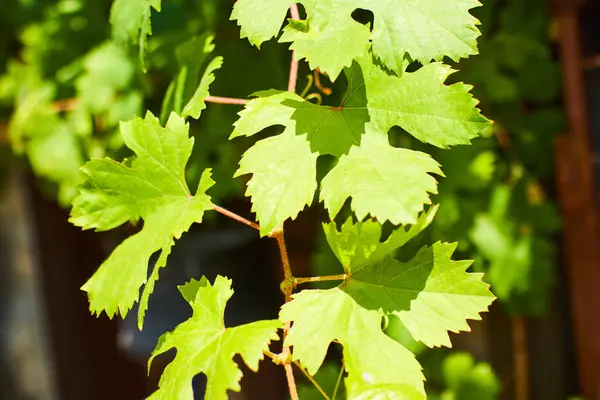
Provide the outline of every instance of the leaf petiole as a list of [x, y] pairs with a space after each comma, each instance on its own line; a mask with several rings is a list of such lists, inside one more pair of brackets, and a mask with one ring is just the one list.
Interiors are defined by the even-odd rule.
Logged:
[[347, 279], [347, 275], [345, 274], [340, 274], [338, 275], [323, 276], [307, 277], [298, 277], [300, 278], [295, 277], [293, 281], [294, 281], [294, 286], [307, 283], [327, 281], [335, 281], [337, 280], [342, 281]]

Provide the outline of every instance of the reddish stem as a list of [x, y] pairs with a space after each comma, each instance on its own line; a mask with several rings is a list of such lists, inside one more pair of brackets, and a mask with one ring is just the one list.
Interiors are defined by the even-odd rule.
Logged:
[[295, 56], [295, 51], [293, 51], [292, 54], [290, 67], [290, 71], [288, 85], [288, 91], [291, 92], [295, 92], [296, 90], [296, 86], [298, 74], [298, 71], [299, 63]]
[[62, 99], [52, 102], [52, 107], [55, 111], [59, 112], [70, 111], [76, 108], [77, 104], [78, 104], [78, 100], [73, 98], [68, 98], [70, 99]]
[[[289, 76], [288, 85], [288, 92], [296, 92], [296, 87], [298, 76], [299, 61], [296, 58], [296, 52], [293, 50], [291, 59]], [[294, 3], [290, 8], [290, 12], [291, 18], [295, 20], [299, 20], [300, 18], [299, 12], [298, 5]]]
[[212, 207], [213, 210], [218, 212], [226, 216], [243, 224], [251, 227], [255, 229], [260, 231], [260, 229], [259, 225], [240, 216], [234, 213], [219, 206], [213, 204]]
[[297, 4], [295, 3], [291, 5], [290, 10], [291, 18], [296, 20], [300, 20], [299, 9]]
[[[283, 228], [275, 231], [272, 235], [277, 241], [279, 247], [284, 274], [285, 290], [285, 302], [287, 303], [292, 300], [293, 283], [293, 277], [285, 243]], [[282, 354], [283, 358], [286, 362], [284, 365], [289, 388], [290, 396], [292, 400], [298, 400], [298, 396], [292, 367], [287, 360], [290, 355], [290, 351], [289, 346], [283, 346]], [[291, 326], [290, 321], [286, 321], [284, 325], [284, 331], [283, 335], [284, 343]]]
[[211, 96], [207, 96], [205, 99], [206, 102], [213, 103], [222, 104], [241, 105], [245, 105], [250, 100], [245, 99], [233, 98], [225, 97]]

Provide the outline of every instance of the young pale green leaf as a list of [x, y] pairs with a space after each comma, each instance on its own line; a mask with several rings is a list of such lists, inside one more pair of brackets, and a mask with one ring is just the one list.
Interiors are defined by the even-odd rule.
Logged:
[[482, 116], [476, 106], [478, 103], [469, 92], [472, 87], [459, 82], [448, 86], [444, 84], [446, 78], [454, 71], [443, 63], [434, 63], [426, 65], [415, 72], [403, 74], [400, 78], [387, 74], [367, 60], [361, 60], [360, 66], [363, 72], [366, 89], [367, 105], [371, 122], [384, 132], [395, 126], [399, 126], [421, 141], [443, 148], [453, 145], [469, 144], [490, 122]]
[[[448, 2], [441, 0], [380, 0], [376, 2], [365, 0], [302, 0], [308, 20], [295, 22], [286, 26], [280, 41], [292, 42], [291, 48], [295, 50], [298, 58], [306, 58], [312, 69], [319, 68], [335, 80], [341, 70], [366, 53], [372, 42], [372, 51], [387, 67], [399, 73], [403, 71], [409, 59], [427, 63], [447, 56], [456, 61], [477, 53], [478, 21], [468, 11], [481, 4], [476, 0], [464, 0]], [[272, 2], [264, 0], [239, 0], [236, 4], [231, 18], [237, 20], [241, 28], [241, 37], [248, 37], [251, 43], [258, 45], [278, 34], [289, 6], [294, 2], [286, 0]], [[369, 10], [375, 15], [373, 29], [354, 20], [351, 14], [358, 9]]]
[[432, 207], [426, 212], [422, 213], [416, 223], [408, 228], [400, 227], [394, 230], [384, 242], [380, 242], [382, 228], [380, 223], [370, 220], [354, 223], [350, 217], [341, 227], [341, 231], [337, 230], [335, 222], [322, 224], [328, 244], [348, 274], [357, 269], [361, 268], [368, 263], [372, 263], [393, 255], [394, 251], [401, 247], [429, 226], [433, 220], [439, 207], [437, 205]]
[[[153, 253], [160, 250], [165, 255], [160, 257], [155, 268], [163, 267], [174, 240], [180, 237], [193, 223], [202, 221], [203, 213], [212, 207], [209, 196], [204, 193], [214, 184], [209, 170], [204, 171], [195, 196], [191, 195], [185, 180], [185, 168], [193, 147], [193, 139], [188, 136], [188, 126], [181, 117], [173, 113], [165, 128], [161, 127], [157, 118], [149, 112], [144, 119], [138, 118], [121, 124], [121, 132], [125, 143], [137, 156], [129, 165], [108, 159], [95, 159], [85, 164], [82, 169], [86, 179], [73, 202], [70, 222], [85, 229], [108, 230], [132, 220], [143, 219], [144, 225], [140, 232], [130, 237], [117, 247], [81, 290], [88, 292], [91, 311], [98, 314], [104, 311], [111, 317], [118, 312], [124, 317], [139, 296], [139, 288], [146, 282], [148, 262]], [[140, 310], [142, 316], [147, 304], [142, 303]], [[150, 290], [157, 277], [153, 273]], [[149, 293], [143, 295], [146, 302]]]
[[112, 6], [110, 14], [110, 20], [113, 35], [117, 40], [122, 41], [137, 40], [140, 47], [140, 59], [144, 64], [144, 54], [146, 47], [147, 36], [152, 33], [151, 26], [151, 7], [160, 12], [161, 6], [161, 0], [115, 0]]
[[364, 136], [360, 147], [353, 147], [348, 154], [341, 157], [338, 163], [322, 181], [320, 198], [325, 204], [332, 219], [336, 216], [348, 197], [352, 198], [351, 205], [358, 219], [362, 220], [369, 214], [383, 223], [388, 220], [394, 224], [416, 224], [417, 216], [423, 209], [424, 204], [430, 204], [429, 193], [437, 193], [437, 182], [429, 173], [443, 175], [437, 162], [426, 153], [393, 147], [389, 145], [385, 136], [370, 129]]
[[256, 93], [259, 97], [249, 102], [241, 113], [231, 137], [250, 136], [270, 126], [283, 125], [294, 130], [298, 134], [307, 134], [313, 151], [338, 157], [347, 153], [353, 145], [358, 146], [369, 122], [379, 130], [386, 133], [394, 126], [399, 126], [423, 142], [444, 148], [453, 145], [466, 144], [489, 124], [476, 107], [477, 103], [469, 93], [470, 87], [461, 83], [448, 86], [443, 83], [452, 70], [442, 64], [436, 63], [430, 64], [412, 73], [405, 73], [400, 77], [389, 75], [377, 66], [373, 65], [370, 58], [364, 57], [345, 70], [348, 86], [347, 93], [339, 107], [319, 106], [303, 99], [298, 95], [287, 92], [269, 91]]
[[317, 187], [316, 174], [316, 160], [318, 155], [311, 152], [309, 144], [304, 136], [294, 134], [289, 128], [282, 134], [259, 141], [244, 154], [240, 163], [240, 167], [234, 176], [253, 174], [247, 186], [246, 195], [252, 198], [253, 208], [261, 227], [261, 235], [267, 235], [274, 229], [281, 227], [286, 219], [290, 218], [294, 219], [305, 206], [311, 204]]
[[437, 242], [432, 247], [423, 247], [411, 261], [405, 263], [389, 258], [366, 264], [361, 268], [354, 270], [347, 281], [347, 292], [360, 304], [365, 308], [378, 310], [398, 316], [415, 340], [423, 342], [427, 346], [451, 346], [448, 332], [470, 331], [466, 319], [480, 319], [479, 313], [486, 311], [494, 299], [488, 285], [481, 280], [482, 273], [466, 273], [471, 261], [452, 261], [451, 257], [457, 245]]
[[293, 296], [293, 300], [282, 307], [279, 319], [284, 322], [294, 322], [284, 343], [293, 347], [293, 359], [300, 361], [310, 374], [315, 374], [323, 362], [331, 342], [336, 341], [342, 344], [345, 367], [348, 373], [347, 381], [354, 385], [364, 386], [379, 385], [406, 385], [419, 393], [424, 394], [421, 368], [414, 355], [397, 342], [385, 335], [381, 329], [382, 315], [377, 310], [364, 308], [340, 287], [328, 290], [305, 290]]
[[148, 364], [150, 369], [153, 358], [173, 348], [178, 349], [174, 359], [165, 369], [161, 377], [158, 390], [151, 395], [149, 399], [167, 399], [190, 400], [194, 398], [192, 390], [192, 380], [196, 374], [204, 373], [207, 378], [205, 400], [227, 400], [227, 390], [240, 391], [241, 370], [232, 358], [239, 353], [248, 367], [254, 371], [258, 370], [259, 361], [263, 359], [263, 351], [268, 349], [270, 341], [278, 339], [277, 330], [283, 326], [278, 320], [259, 321], [227, 329], [224, 324], [224, 312], [226, 304], [233, 294], [230, 280], [218, 275], [213, 286], [204, 278], [200, 281], [192, 281], [180, 288], [181, 293], [191, 306], [193, 311], [192, 317], [179, 325], [172, 331], [161, 336]]
[[240, 118], [234, 123], [234, 130], [230, 136], [230, 140], [237, 137], [244, 136], [251, 136], [271, 126], [281, 125], [287, 127], [292, 125], [292, 119], [295, 109], [285, 104], [303, 103], [304, 99], [294, 93], [288, 91], [268, 90], [258, 92], [253, 95], [259, 96], [245, 104], [245, 108], [239, 113]]
[[[294, 50], [296, 59], [305, 59], [313, 70], [318, 68], [329, 76], [331, 80], [335, 81], [342, 70], [352, 64], [353, 60], [362, 57], [368, 53], [371, 33], [368, 26], [359, 23], [349, 18], [350, 14], [345, 14], [353, 6], [339, 0], [329, 1], [321, 1], [317, 0], [311, 17], [304, 23], [296, 23], [286, 26], [279, 42], [291, 42], [290, 49]], [[304, 4], [311, 2], [305, 0]]]
[[[366, 108], [320, 106], [305, 100], [296, 94], [288, 92], [267, 91], [256, 93], [261, 96], [249, 102], [241, 113], [230, 138], [241, 136], [251, 136], [270, 126], [283, 125], [293, 130], [298, 134], [307, 134], [312, 151], [322, 154], [330, 154], [338, 157], [348, 152], [351, 146], [359, 144], [361, 135], [364, 131], [364, 124], [370, 119]], [[359, 95], [351, 94], [351, 98]]]
[[214, 72], [218, 69], [222, 67], [223, 61], [223, 57], [215, 57], [209, 64], [206, 69], [197, 89], [190, 100], [183, 109], [182, 116], [184, 119], [190, 116], [195, 119], [199, 118], [201, 113], [206, 107], [205, 100], [209, 95], [209, 86], [215, 79]]

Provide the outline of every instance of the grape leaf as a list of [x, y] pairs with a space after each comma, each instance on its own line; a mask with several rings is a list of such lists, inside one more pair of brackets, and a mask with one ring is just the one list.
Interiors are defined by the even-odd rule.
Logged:
[[[353, 20], [348, 12], [352, 7], [352, 2], [336, 0], [328, 1], [313, 0], [313, 9], [308, 20], [304, 22], [291, 23], [285, 27], [279, 42], [291, 42], [290, 49], [294, 50], [294, 56], [299, 60], [305, 58], [312, 70], [319, 69], [328, 75], [334, 82], [345, 67], [349, 67], [354, 59], [362, 57], [368, 53], [370, 42], [370, 34], [369, 27]], [[310, 0], [303, 2], [305, 4], [311, 2]]]
[[478, 103], [469, 92], [472, 87], [459, 82], [448, 86], [443, 84], [446, 78], [455, 71], [442, 63], [432, 63], [424, 66], [413, 73], [405, 73], [399, 78], [385, 73], [378, 67], [365, 61], [361, 63], [366, 89], [367, 105], [372, 123], [385, 132], [395, 125], [399, 126], [421, 141], [442, 148], [446, 148], [451, 145], [468, 144], [491, 122], [482, 116], [476, 106]]
[[313, 151], [338, 157], [349, 152], [352, 145], [359, 145], [369, 122], [385, 133], [394, 126], [399, 126], [421, 141], [443, 148], [453, 145], [466, 144], [490, 123], [476, 108], [477, 103], [469, 92], [470, 86], [458, 83], [448, 86], [443, 83], [453, 70], [441, 63], [432, 63], [412, 73], [405, 73], [400, 77], [389, 75], [373, 64], [369, 58], [363, 58], [344, 71], [348, 82], [348, 90], [341, 104], [336, 107], [315, 105], [295, 94], [287, 92], [269, 91], [256, 93], [259, 97], [249, 102], [241, 113], [231, 137], [254, 135], [269, 126], [280, 125], [295, 129], [297, 134], [307, 134]]
[[548, 234], [554, 231], [556, 225], [553, 208], [540, 207], [548, 203], [531, 204], [525, 192], [527, 185], [520, 181], [514, 186], [499, 184], [493, 188], [489, 211], [476, 214], [470, 227], [469, 237], [479, 253], [489, 264], [486, 277], [493, 286], [496, 294], [503, 303], [505, 309], [522, 314], [542, 314], [549, 304], [547, 294], [553, 283], [552, 274], [554, 254], [552, 241]]
[[375, 262], [393, 254], [395, 250], [401, 247], [429, 226], [437, 213], [439, 206], [432, 206], [427, 212], [422, 213], [416, 223], [408, 228], [402, 227], [396, 228], [383, 243], [379, 241], [382, 235], [382, 228], [380, 223], [371, 220], [367, 220], [363, 222], [353, 223], [351, 217], [344, 223], [341, 230], [337, 230], [335, 222], [322, 225], [324, 230], [328, 244], [344, 268], [347, 274], [351, 274], [354, 270], [363, 266], [368, 262]]
[[488, 278], [493, 284], [497, 295], [502, 299], [509, 299], [512, 294], [527, 292], [531, 285], [531, 271], [533, 267], [532, 250], [532, 238], [530, 234], [524, 235], [519, 234], [515, 225], [507, 216], [503, 219], [496, 219], [487, 214], [478, 214], [474, 219], [470, 234], [470, 238], [478, 250], [490, 263]]
[[218, 276], [212, 286], [205, 277], [200, 281], [193, 280], [179, 289], [192, 308], [193, 314], [191, 318], [180, 324], [172, 331], [161, 336], [148, 364], [149, 368], [155, 357], [173, 348], [178, 349], [175, 358], [165, 369], [161, 377], [158, 390], [151, 395], [148, 399], [172, 399], [193, 400], [192, 380], [195, 375], [203, 373], [207, 376], [205, 399], [223, 400], [227, 399], [227, 390], [240, 391], [239, 381], [243, 374], [232, 358], [239, 353], [248, 367], [254, 371], [258, 370], [259, 361], [263, 359], [263, 350], [268, 350], [269, 341], [278, 339], [277, 330], [283, 326], [278, 320], [263, 320], [227, 329], [224, 324], [224, 312], [226, 304], [232, 295], [231, 280]]
[[[95, 113], [103, 112], [110, 109], [115, 103], [118, 97], [119, 92], [127, 89], [131, 82], [135, 72], [135, 68], [134, 64], [124, 49], [118, 46], [113, 42], [107, 42], [97, 47], [87, 54], [83, 60], [85, 72], [76, 79], [75, 84], [81, 103], [91, 111]], [[127, 119], [132, 118], [130, 114]]]
[[185, 106], [182, 113], [183, 118], [190, 116], [195, 119], [199, 118], [202, 111], [206, 108], [205, 99], [210, 95], [208, 90], [210, 85], [215, 80], [214, 71], [222, 67], [223, 61], [223, 57], [215, 57], [209, 64], [206, 69], [197, 89], [190, 100]]
[[478, 400], [492, 400], [498, 398], [501, 388], [501, 383], [489, 364], [485, 363], [476, 363], [471, 354], [463, 352], [458, 352], [450, 355], [444, 359], [442, 366], [443, 375], [448, 388], [445, 393], [444, 398], [453, 399]]
[[[456, 61], [477, 53], [478, 20], [469, 14], [469, 10], [480, 5], [478, 0], [461, 0], [448, 3], [441, 0], [380, 0], [376, 2], [364, 0], [302, 0], [308, 17], [306, 21], [295, 21], [286, 26], [280, 41], [290, 42], [299, 59], [306, 58], [312, 69], [319, 68], [335, 80], [343, 68], [349, 66], [353, 60], [364, 55], [372, 42], [372, 51], [387, 67], [399, 73], [403, 71], [408, 59], [427, 63], [447, 56]], [[239, 0], [235, 5], [231, 18], [237, 21], [241, 28], [241, 38], [247, 37], [251, 43], [258, 46], [278, 34], [289, 7], [294, 1]], [[352, 14], [357, 8], [373, 11], [374, 18], [373, 31], [353, 19]]]
[[452, 261], [451, 257], [457, 245], [438, 242], [430, 246], [423, 247], [412, 260], [404, 263], [388, 257], [379, 261], [367, 263], [361, 268], [355, 268], [347, 281], [347, 292], [360, 304], [369, 309], [381, 310], [398, 316], [416, 341], [420, 341], [429, 347], [440, 346], [452, 346], [447, 331], [457, 332], [470, 330], [466, 319], [480, 319], [479, 313], [486, 311], [494, 299], [487, 284], [481, 280], [483, 273], [466, 273], [471, 261]]
[[151, 7], [157, 11], [161, 11], [161, 0], [114, 0], [110, 14], [110, 22], [112, 26], [112, 34], [117, 40], [125, 42], [133, 39], [138, 41], [140, 47], [139, 54], [143, 65], [144, 63], [144, 55], [146, 47], [147, 36], [152, 34], [150, 16], [151, 18]]
[[251, 196], [253, 205], [252, 209], [257, 215], [261, 227], [260, 232], [263, 236], [268, 234], [274, 229], [281, 227], [284, 221], [289, 218], [294, 219], [306, 205], [311, 205], [317, 185], [316, 176], [316, 160], [318, 155], [311, 152], [309, 144], [304, 136], [295, 135], [290, 129], [286, 129], [282, 134], [259, 141], [244, 154], [240, 162], [240, 167], [234, 177], [246, 174], [254, 174], [247, 186], [246, 196]]
[[437, 182], [428, 172], [443, 175], [437, 162], [426, 153], [393, 147], [387, 143], [387, 138], [375, 132], [368, 132], [364, 136], [360, 147], [353, 147], [347, 155], [342, 156], [337, 164], [322, 181], [320, 198], [324, 203], [332, 219], [336, 216], [348, 197], [352, 198], [351, 206], [360, 221], [369, 214], [383, 223], [388, 220], [394, 224], [415, 224], [424, 204], [430, 204], [429, 193], [437, 193]]
[[[212, 207], [210, 197], [204, 193], [214, 184], [210, 176], [210, 170], [206, 170], [202, 176], [195, 196], [191, 196], [185, 180], [185, 167], [191, 153], [194, 140], [188, 136], [189, 127], [180, 116], [172, 114], [165, 128], [161, 127], [157, 118], [148, 112], [145, 119], [137, 118], [121, 124], [121, 131], [125, 144], [138, 156], [129, 164], [116, 162], [109, 159], [93, 159], [81, 167], [86, 179], [73, 203], [70, 222], [85, 229], [109, 230], [129, 221], [144, 218], [144, 225], [140, 232], [130, 237], [117, 247], [81, 290], [88, 292], [91, 312], [100, 314], [104, 310], [110, 318], [118, 312], [123, 318], [139, 296], [139, 288], [146, 282], [149, 257], [159, 249], [163, 254], [155, 266], [156, 270], [164, 265], [174, 239], [178, 238], [195, 222], [201, 222], [204, 212]], [[143, 303], [139, 309], [142, 314], [146, 307]]]
[[340, 287], [327, 290], [305, 290], [293, 296], [293, 300], [283, 306], [280, 312], [280, 319], [283, 323], [292, 320], [293, 324], [285, 340], [285, 344], [293, 347], [293, 358], [300, 361], [310, 374], [315, 374], [323, 362], [331, 341], [337, 341], [342, 344], [345, 367], [348, 372], [347, 385], [408, 385], [418, 392], [423, 393], [423, 377], [420, 366], [413, 355], [400, 344], [387, 336], [381, 330], [382, 315], [376, 310], [368, 310], [360, 305]]
[[479, 319], [479, 313], [485, 311], [494, 298], [489, 291], [489, 285], [481, 281], [482, 274], [465, 273], [471, 261], [452, 261], [451, 257], [457, 245], [438, 242], [429, 247], [423, 247], [412, 260], [402, 263], [392, 258], [396, 249], [400, 247], [430, 224], [438, 208], [433, 206], [428, 212], [422, 214], [417, 223], [408, 229], [399, 228], [392, 232], [384, 242], [380, 242], [381, 224], [371, 221], [352, 223], [351, 219], [347, 220], [338, 232], [333, 222], [323, 226], [329, 245], [342, 264], [347, 276], [344, 288], [364, 308], [376, 310], [399, 317], [414, 339], [420, 341], [429, 346], [450, 345], [447, 331], [469, 330], [466, 319]]
[[283, 125], [293, 130], [298, 134], [307, 134], [312, 151], [322, 154], [330, 154], [337, 157], [347, 153], [352, 145], [359, 145], [361, 136], [364, 132], [364, 125], [369, 119], [368, 113], [364, 106], [359, 108], [345, 107], [345, 105], [338, 107], [322, 106], [314, 104], [293, 93], [276, 91], [256, 92], [259, 97], [250, 101], [240, 115], [231, 136], [233, 138], [240, 136], [251, 136], [270, 126]]
[[202, 67], [206, 65], [206, 60], [215, 47], [213, 41], [215, 36], [206, 32], [203, 36], [194, 37], [179, 45], [175, 50], [179, 72], [172, 80], [165, 94], [161, 108], [160, 118], [161, 122], [166, 121], [169, 115], [173, 111], [181, 115], [184, 105], [188, 103], [198, 88], [199, 82], [202, 78]]
[[58, 184], [58, 199], [61, 204], [68, 205], [75, 195], [77, 186], [80, 182], [81, 176], [79, 169], [83, 162], [83, 155], [77, 139], [69, 129], [67, 125], [57, 117], [54, 122], [52, 118], [48, 118], [45, 122], [49, 122], [56, 123], [56, 125], [46, 125], [45, 129], [49, 129], [51, 133], [44, 135], [29, 137], [26, 148], [27, 154], [32, 167], [36, 174], [51, 180]]
[[251, 44], [256, 45], [259, 49], [261, 44], [277, 35], [281, 29], [284, 20], [288, 12], [289, 7], [296, 1], [292, 0], [246, 0], [244, 1], [236, 1], [231, 15], [230, 20], [237, 20], [241, 28], [241, 38], [248, 38]]

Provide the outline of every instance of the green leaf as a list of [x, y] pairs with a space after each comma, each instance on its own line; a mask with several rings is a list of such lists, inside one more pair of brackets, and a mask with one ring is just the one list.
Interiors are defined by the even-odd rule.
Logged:
[[489, 121], [482, 116], [476, 107], [477, 103], [469, 92], [470, 86], [458, 83], [448, 86], [443, 83], [453, 70], [442, 64], [436, 63], [430, 64], [412, 73], [405, 73], [400, 77], [389, 75], [371, 62], [370, 58], [362, 58], [345, 71], [348, 84], [347, 94], [338, 107], [316, 105], [293, 93], [270, 91], [256, 93], [260, 97], [249, 102], [241, 113], [231, 137], [250, 136], [270, 126], [283, 125], [294, 130], [298, 134], [307, 134], [313, 151], [338, 157], [347, 153], [353, 145], [358, 146], [369, 122], [380, 131], [386, 133], [394, 126], [399, 126], [423, 142], [444, 148], [452, 145], [467, 144], [484, 128], [489, 125]]
[[[86, 55], [83, 60], [84, 72], [76, 79], [75, 84], [77, 91], [77, 96], [82, 104], [92, 112], [97, 113], [104, 112], [110, 109], [116, 103], [119, 91], [127, 89], [134, 76], [135, 70], [135, 66], [124, 49], [113, 42], [108, 42], [99, 46]], [[132, 118], [130, 114], [127, 119]]]
[[421, 141], [444, 149], [452, 145], [467, 144], [490, 123], [476, 107], [478, 103], [469, 92], [472, 87], [459, 82], [448, 86], [443, 82], [454, 70], [441, 63], [428, 64], [413, 73], [405, 73], [399, 78], [388, 74], [365, 60], [361, 64], [366, 88], [367, 106], [372, 123], [386, 133], [392, 126], [399, 126]]
[[[49, 134], [31, 137], [27, 143], [26, 149], [28, 157], [32, 167], [36, 174], [51, 180], [57, 183], [59, 187], [58, 196], [61, 204], [68, 205], [75, 194], [77, 186], [81, 178], [80, 167], [83, 163], [83, 155], [76, 137], [68, 128], [68, 125], [56, 118], [54, 127]], [[44, 122], [53, 121], [50, 119]]]
[[[312, 69], [320, 68], [334, 80], [344, 67], [350, 66], [353, 60], [365, 55], [372, 42], [372, 51], [387, 67], [399, 73], [403, 71], [409, 59], [427, 63], [447, 56], [455, 61], [477, 53], [478, 20], [469, 14], [469, 10], [480, 5], [478, 0], [464, 0], [449, 2], [441, 0], [380, 0], [376, 2], [364, 0], [301, 0], [307, 15], [307, 21], [303, 24], [297, 22], [286, 26], [280, 41], [292, 43], [291, 48], [295, 50], [298, 58], [306, 58]], [[236, 19], [241, 27], [241, 37], [248, 37], [251, 43], [257, 45], [277, 35], [292, 1], [240, 0], [236, 3], [231, 19]], [[352, 18], [352, 13], [358, 9], [373, 11], [374, 23], [372, 31]]]
[[281, 29], [284, 20], [288, 12], [289, 7], [296, 2], [293, 0], [246, 0], [235, 2], [233, 10], [230, 19], [237, 20], [241, 28], [241, 38], [248, 38], [251, 44], [255, 45], [260, 48], [261, 44], [277, 35]]
[[[124, 317], [133, 304], [138, 300], [140, 287], [146, 282], [149, 257], [156, 251], [162, 252], [155, 269], [164, 266], [174, 239], [178, 238], [195, 222], [201, 222], [204, 212], [212, 207], [210, 197], [204, 193], [214, 184], [210, 176], [210, 170], [206, 170], [202, 176], [195, 196], [191, 195], [185, 180], [185, 168], [193, 148], [193, 139], [188, 136], [189, 127], [180, 116], [172, 114], [165, 128], [161, 127], [157, 118], [148, 112], [145, 119], [137, 118], [121, 124], [121, 131], [125, 144], [138, 156], [130, 163], [118, 163], [109, 159], [94, 159], [85, 164], [82, 169], [86, 179], [73, 203], [70, 222], [85, 229], [109, 230], [129, 221], [144, 219], [144, 225], [140, 232], [130, 237], [117, 247], [81, 290], [88, 292], [91, 312], [100, 314], [104, 310], [110, 318], [118, 312]], [[155, 271], [146, 291], [151, 289], [159, 271]], [[142, 320], [146, 304], [141, 304], [140, 311]], [[144, 303], [149, 295], [144, 294]]]
[[279, 318], [283, 322], [291, 321], [293, 324], [285, 340], [285, 344], [293, 347], [293, 358], [301, 362], [310, 374], [315, 374], [323, 362], [331, 341], [337, 341], [342, 344], [345, 367], [348, 372], [347, 387], [370, 385], [409, 385], [416, 392], [424, 394], [423, 377], [420, 366], [413, 355], [401, 345], [384, 334], [381, 329], [382, 315], [376, 310], [370, 310], [362, 307], [347, 293], [341, 287], [328, 290], [305, 290], [293, 296], [293, 300], [282, 307]]
[[312, 151], [321, 154], [330, 154], [338, 157], [348, 152], [351, 146], [360, 144], [360, 137], [364, 131], [364, 125], [369, 119], [367, 111], [364, 107], [359, 109], [339, 107], [319, 106], [305, 100], [299, 96], [289, 92], [268, 91], [256, 93], [259, 97], [249, 102], [241, 113], [230, 138], [241, 136], [251, 136], [270, 126], [283, 125], [299, 134], [306, 134]]
[[347, 291], [359, 303], [369, 309], [379, 310], [396, 315], [402, 322], [415, 340], [420, 341], [430, 347], [437, 346], [452, 346], [447, 331], [457, 332], [470, 330], [466, 319], [480, 319], [479, 314], [486, 310], [495, 298], [489, 291], [489, 285], [481, 280], [483, 273], [466, 273], [471, 261], [452, 261], [451, 257], [457, 245], [438, 242], [429, 247], [423, 247], [410, 262], [403, 263], [391, 258], [385, 258], [379, 261], [365, 264], [362, 268], [356, 268], [347, 280]]
[[197, 294], [200, 287], [204, 287], [210, 285], [208, 280], [204, 275], [200, 281], [193, 279], [193, 278], [189, 281], [182, 285], [178, 285], [178, 289], [185, 300], [191, 305], [193, 305]]
[[428, 346], [451, 345], [446, 331], [470, 330], [465, 319], [479, 319], [479, 313], [485, 311], [495, 297], [489, 292], [489, 285], [481, 281], [482, 273], [465, 273], [471, 262], [450, 260], [457, 244], [437, 243], [430, 247], [423, 247], [412, 260], [405, 263], [393, 259], [394, 252], [427, 227], [432, 221], [438, 208], [433, 206], [428, 212], [422, 214], [416, 224], [407, 229], [399, 228], [392, 232], [385, 242], [381, 242], [381, 224], [371, 221], [353, 223], [349, 218], [339, 232], [333, 223], [323, 225], [329, 245], [342, 264], [347, 275], [344, 290], [365, 308], [397, 316], [415, 340], [422, 342]]
[[332, 81], [336, 80], [341, 71], [352, 64], [353, 60], [362, 57], [368, 53], [370, 36], [369, 27], [356, 22], [350, 17], [352, 5], [346, 0], [343, 4], [341, 0], [328, 1], [303, 1], [303, 4], [314, 3], [308, 7], [314, 7], [305, 26], [298, 30], [298, 24], [291, 24], [285, 27], [284, 32], [279, 41], [284, 42], [291, 42], [290, 49], [295, 51], [295, 56], [298, 60], [305, 59], [312, 70], [319, 69], [328, 75]]
[[295, 135], [291, 130], [287, 129], [285, 133], [259, 141], [244, 154], [235, 177], [247, 174], [254, 174], [247, 185], [246, 195], [252, 198], [253, 205], [252, 209], [257, 215], [261, 228], [260, 232], [262, 236], [269, 234], [273, 229], [280, 228], [286, 219], [290, 218], [294, 219], [306, 205], [311, 205], [317, 185], [316, 178], [316, 160], [318, 155], [311, 152], [309, 144], [304, 136]]
[[214, 71], [222, 67], [223, 61], [223, 57], [215, 57], [209, 64], [206, 69], [197, 89], [191, 99], [185, 106], [182, 113], [183, 118], [190, 116], [195, 119], [199, 118], [201, 113], [206, 107], [205, 100], [209, 95], [209, 86], [215, 80]]
[[173, 348], [178, 349], [174, 359], [165, 369], [161, 377], [158, 390], [151, 395], [148, 399], [169, 399], [192, 400], [194, 396], [192, 390], [192, 380], [196, 374], [204, 373], [207, 378], [205, 400], [224, 400], [228, 398], [227, 390], [240, 391], [239, 382], [243, 374], [232, 358], [239, 353], [246, 364], [251, 370], [257, 372], [259, 361], [263, 359], [263, 351], [268, 349], [270, 341], [278, 339], [277, 330], [283, 326], [278, 320], [259, 321], [227, 329], [224, 324], [224, 312], [227, 301], [232, 297], [231, 281], [218, 275], [213, 286], [204, 277], [200, 282], [193, 281], [179, 288], [193, 310], [192, 317], [179, 325], [172, 331], [161, 336], [148, 364], [149, 369], [154, 357]]
[[468, 353], [462, 352], [452, 354], [445, 358], [442, 367], [444, 378], [448, 386], [449, 390], [444, 393], [444, 399], [485, 400], [493, 400], [497, 399], [500, 392], [500, 383], [490, 365], [485, 363], [476, 363], [472, 356]]
[[140, 47], [140, 59], [144, 65], [144, 55], [146, 47], [147, 36], [152, 34], [150, 16], [151, 18], [151, 7], [160, 12], [161, 6], [161, 0], [114, 0], [110, 14], [110, 22], [112, 26], [112, 34], [118, 40], [123, 42], [132, 40], [137, 40]]
[[214, 35], [207, 33], [197, 37], [194, 37], [179, 45], [175, 50], [179, 72], [172, 80], [168, 88], [162, 103], [160, 118], [161, 122], [166, 120], [171, 112], [181, 113], [184, 105], [188, 103], [198, 88], [201, 78], [202, 66], [206, 67], [206, 60], [211, 52], [214, 50]]
[[[506, 309], [523, 314], [538, 314], [547, 308], [547, 293], [552, 283], [552, 272], [555, 256], [552, 250], [552, 239], [548, 236], [544, 237], [544, 228], [552, 226], [554, 216], [551, 209], [541, 210], [538, 205], [530, 204], [524, 191], [527, 185], [522, 182], [513, 187], [503, 184], [495, 186], [492, 194], [489, 212], [480, 212], [474, 217], [469, 236], [476, 249], [489, 264], [489, 269], [486, 276]], [[538, 219], [542, 221], [541, 225], [535, 223]]]
[[395, 250], [401, 247], [429, 226], [439, 209], [436, 204], [420, 216], [416, 223], [408, 228], [400, 227], [394, 230], [384, 242], [379, 242], [382, 235], [382, 228], [380, 223], [370, 220], [354, 223], [350, 217], [342, 226], [341, 232], [337, 230], [335, 222], [322, 225], [329, 245], [347, 273], [349, 274], [356, 269], [362, 267], [368, 262], [375, 262], [393, 254]]
[[338, 163], [322, 181], [320, 198], [325, 204], [332, 219], [337, 215], [347, 198], [352, 197], [351, 206], [359, 220], [363, 220], [369, 214], [383, 223], [388, 220], [394, 224], [415, 224], [424, 204], [430, 204], [429, 193], [437, 193], [437, 182], [429, 173], [442, 174], [437, 162], [427, 154], [415, 151], [393, 147], [387, 143], [387, 137], [372, 131], [365, 134], [360, 147], [353, 147], [348, 154], [341, 157]]

